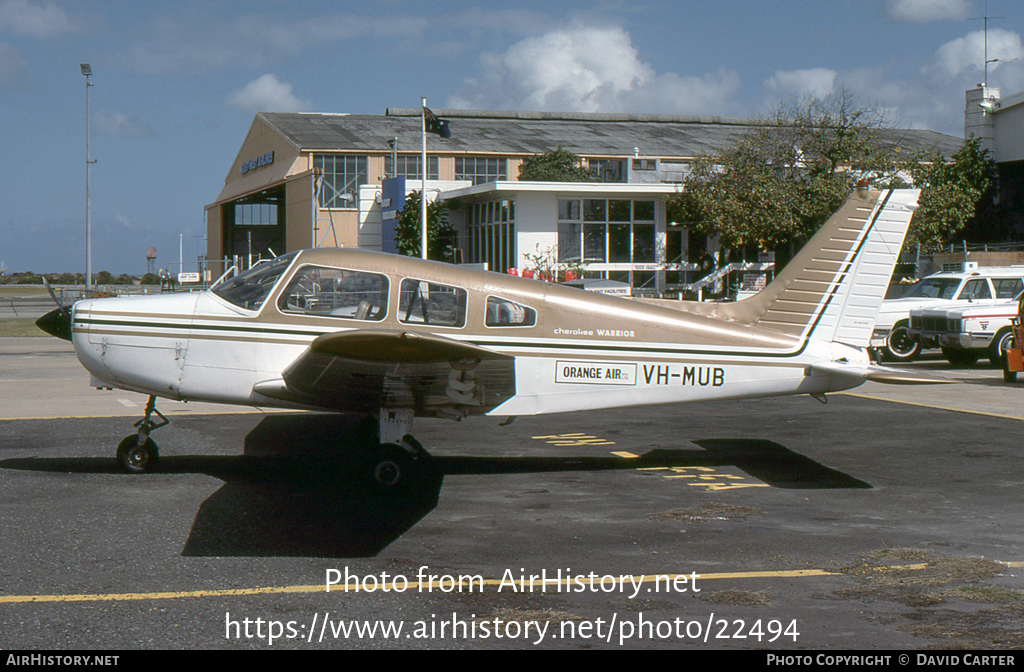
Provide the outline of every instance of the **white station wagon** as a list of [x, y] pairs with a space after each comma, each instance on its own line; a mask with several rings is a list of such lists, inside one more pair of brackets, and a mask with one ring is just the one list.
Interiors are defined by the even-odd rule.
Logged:
[[971, 305], [952, 308], [934, 308], [918, 309], [911, 312], [909, 333], [922, 344], [940, 347], [947, 360], [953, 365], [972, 365], [985, 354], [993, 365], [1002, 369], [1006, 351], [1012, 344], [1011, 320], [1018, 315], [1020, 297], [1024, 295], [1024, 290], [1011, 300], [975, 303]]
[[931, 275], [918, 282], [900, 298], [883, 301], [871, 339], [871, 347], [880, 349], [884, 357], [892, 361], [911, 361], [919, 355], [923, 344], [910, 333], [910, 315], [912, 310], [935, 309], [943, 310], [960, 306], [968, 306], [972, 303], [1009, 300], [1018, 294], [1024, 286], [1024, 266], [973, 268], [963, 272], [944, 272]]

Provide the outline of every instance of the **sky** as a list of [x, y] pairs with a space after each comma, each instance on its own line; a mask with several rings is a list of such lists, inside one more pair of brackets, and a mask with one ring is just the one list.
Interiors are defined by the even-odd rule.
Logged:
[[85, 79], [78, 65], [90, 63], [91, 199], [93, 270], [139, 275], [146, 271], [145, 248], [157, 247], [157, 266], [177, 272], [180, 241], [187, 271], [204, 245], [204, 206], [214, 201], [257, 111], [383, 114], [387, 107], [415, 107], [424, 95], [429, 107], [761, 117], [778, 104], [846, 89], [863, 106], [884, 108], [896, 125], [963, 136], [964, 91], [984, 80], [984, 16], [988, 15], [989, 86], [1000, 87], [1004, 97], [1024, 90], [1024, 4], [1018, 0], [628, 0], [482, 2], [381, 0], [319, 2], [314, 0], [180, 1], [0, 0], [0, 259], [11, 271], [80, 272], [85, 269], [86, 149]]

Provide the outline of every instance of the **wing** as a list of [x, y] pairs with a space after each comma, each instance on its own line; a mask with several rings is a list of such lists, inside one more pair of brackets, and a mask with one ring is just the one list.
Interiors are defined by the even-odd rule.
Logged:
[[274, 398], [337, 410], [376, 413], [382, 408], [412, 408], [419, 415], [463, 416], [486, 413], [515, 395], [514, 357], [445, 337], [406, 331], [380, 330], [355, 330], [319, 336], [302, 355], [284, 371], [281, 379], [261, 382], [255, 386], [255, 392]]

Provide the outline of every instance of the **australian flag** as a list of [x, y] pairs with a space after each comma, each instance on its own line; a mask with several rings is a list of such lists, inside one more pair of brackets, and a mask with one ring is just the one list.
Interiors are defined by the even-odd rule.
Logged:
[[448, 121], [437, 117], [430, 109], [424, 106], [423, 111], [425, 122], [425, 130], [438, 135], [443, 138], [450, 138], [451, 134]]

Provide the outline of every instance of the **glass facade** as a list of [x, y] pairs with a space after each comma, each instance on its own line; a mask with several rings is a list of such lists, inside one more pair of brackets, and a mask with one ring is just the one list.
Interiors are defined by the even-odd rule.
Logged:
[[[625, 265], [652, 264], [657, 261], [655, 220], [655, 202], [651, 200], [629, 199], [561, 199], [558, 205], [558, 260], [563, 263], [580, 262], [587, 264], [620, 264]], [[647, 269], [619, 269], [594, 269], [587, 273], [607, 274], [608, 279], [628, 281], [636, 287], [653, 287], [657, 272]]]
[[471, 263], [487, 263], [490, 271], [505, 272], [516, 264], [515, 225], [515, 200], [505, 199], [472, 204], [468, 205], [468, 211], [466, 251], [467, 261]]

